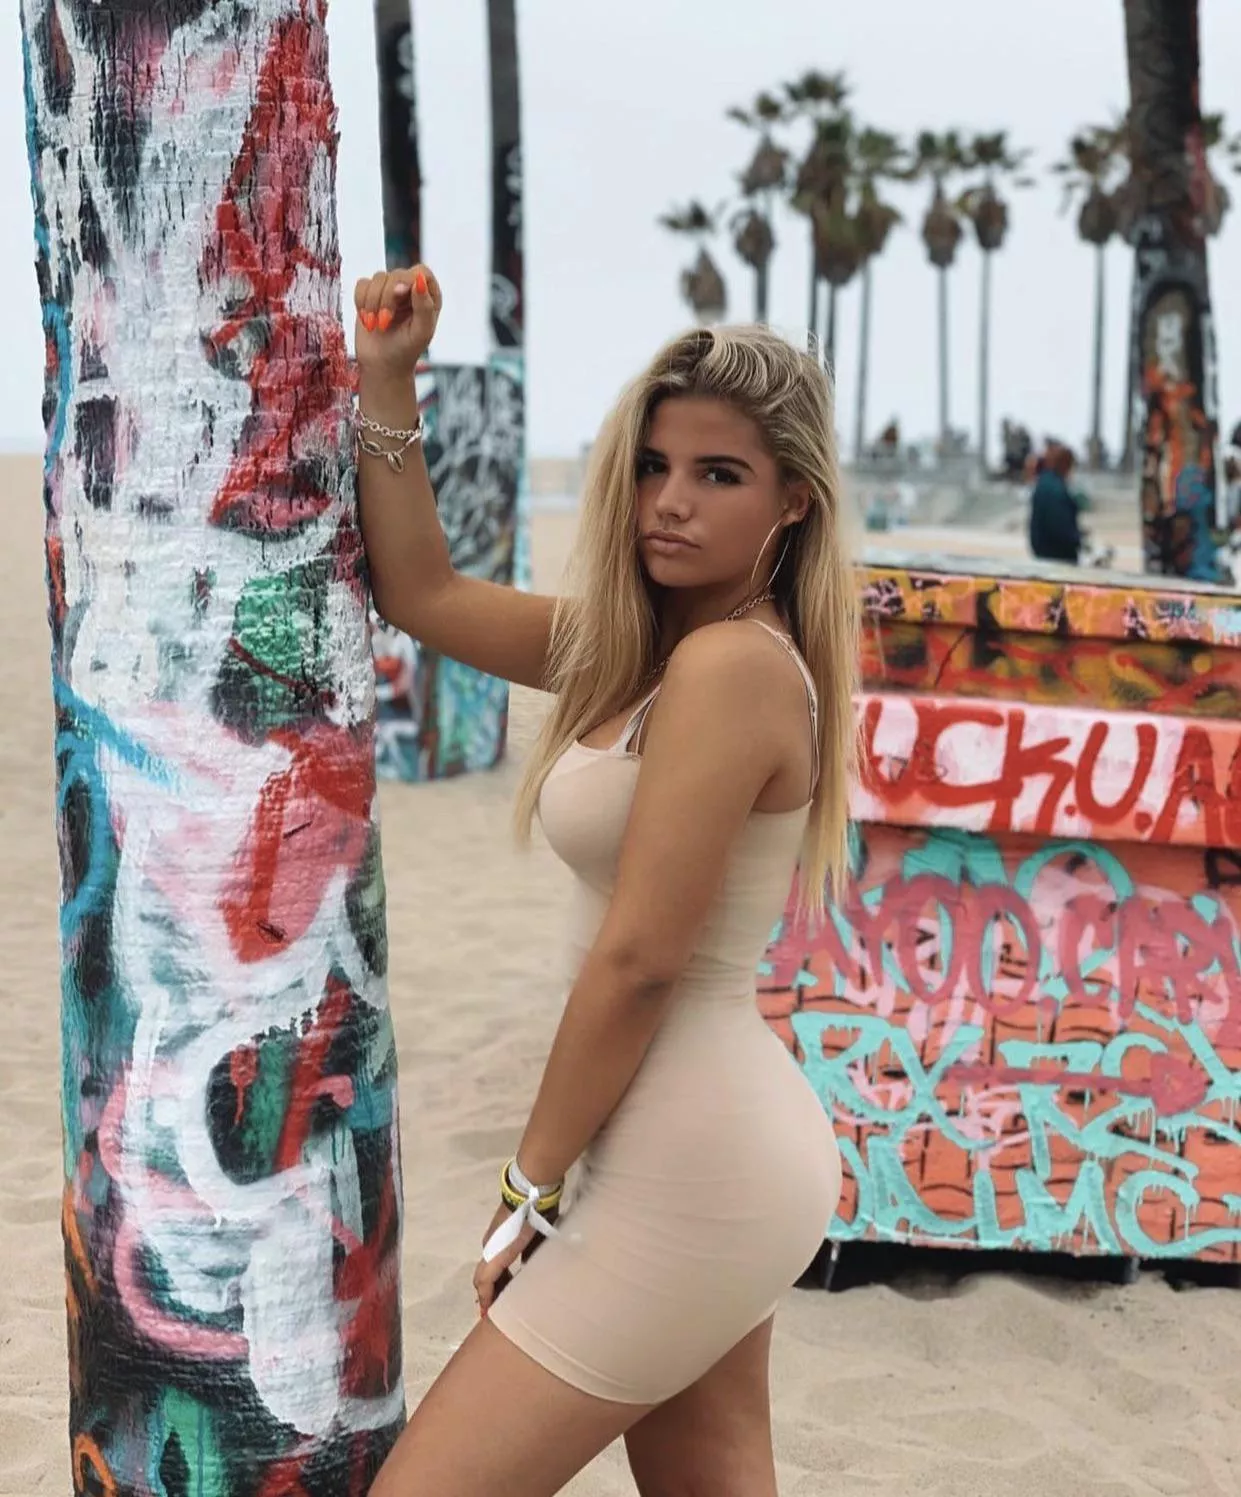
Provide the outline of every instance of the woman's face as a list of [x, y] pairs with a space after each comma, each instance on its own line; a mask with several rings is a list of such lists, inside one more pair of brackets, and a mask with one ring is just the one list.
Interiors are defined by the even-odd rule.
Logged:
[[[656, 585], [670, 589], [711, 588], [747, 590], [752, 573], [755, 587], [764, 585], [787, 539], [782, 523], [803, 519], [809, 504], [809, 487], [803, 482], [787, 483], [766, 447], [759, 429], [750, 418], [721, 400], [677, 395], [663, 400], [654, 411], [646, 445], [637, 463], [637, 512], [639, 553], [649, 576]], [[761, 553], [764, 561], [754, 570]]]

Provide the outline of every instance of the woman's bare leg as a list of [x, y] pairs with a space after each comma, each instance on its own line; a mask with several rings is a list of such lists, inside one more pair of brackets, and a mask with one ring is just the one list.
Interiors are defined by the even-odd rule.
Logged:
[[649, 1413], [625, 1435], [630, 1464], [641, 1497], [777, 1497], [771, 1430], [769, 1368], [773, 1321], [766, 1321], [686, 1391]]
[[649, 1411], [645, 1407], [601, 1401], [568, 1386], [527, 1357], [486, 1321], [481, 1321], [459, 1349], [417, 1409], [371, 1489], [370, 1497], [552, 1497], [580, 1470]]

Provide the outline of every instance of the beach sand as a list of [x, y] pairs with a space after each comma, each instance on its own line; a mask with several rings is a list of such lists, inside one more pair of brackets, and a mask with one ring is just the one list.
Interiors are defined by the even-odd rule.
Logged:
[[[1227, 1290], [1174, 1291], [1155, 1273], [1126, 1289], [983, 1273], [950, 1288], [925, 1274], [837, 1295], [791, 1291], [779, 1317], [774, 1356], [775, 1428], [783, 1497], [1087, 1497], [1235, 1497], [1241, 1486], [1241, 1300]], [[481, 1232], [492, 1214], [497, 1164], [516, 1142], [562, 1001], [556, 940], [565, 878], [544, 846], [519, 852], [509, 836], [509, 811], [521, 754], [535, 733], [543, 703], [534, 693], [514, 694], [512, 755], [499, 773], [415, 789], [385, 784], [381, 795], [392, 958], [392, 1000], [400, 1049], [407, 1215], [404, 1251], [404, 1303], [409, 1399], [416, 1401], [472, 1325], [471, 1276]], [[3, 1028], [0, 1082], [0, 1497], [69, 1492], [63, 1274], [58, 1222], [61, 1183], [58, 1036], [57, 882], [52, 814], [51, 713], [37, 462], [0, 462], [8, 535], [0, 556], [0, 846], [0, 938]], [[540, 585], [554, 587], [573, 528], [572, 515], [540, 514], [535, 525], [534, 556]], [[570, 1487], [575, 1497], [618, 1497], [633, 1490], [620, 1452], [613, 1450]]]

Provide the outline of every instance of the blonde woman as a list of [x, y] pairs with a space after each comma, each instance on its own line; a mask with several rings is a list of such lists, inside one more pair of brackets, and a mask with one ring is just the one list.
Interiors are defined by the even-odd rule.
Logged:
[[[575, 586], [565, 599], [527, 595], [454, 573], [420, 449], [412, 373], [434, 334], [442, 299], [434, 276], [420, 266], [357, 285], [361, 516], [376, 606], [385, 619], [435, 649], [490, 674], [556, 694], [517, 804], [523, 831], [537, 814], [551, 846], [575, 874], [575, 979], [518, 1152], [502, 1174], [501, 1200], [474, 1277], [481, 1319], [413, 1416], [373, 1489], [375, 1497], [549, 1497], [620, 1436], [642, 1497], [774, 1497], [768, 1366], [774, 1308], [819, 1248], [838, 1198], [841, 1171], [832, 1128], [812, 1090], [756, 1010], [753, 976], [801, 861], [801, 897], [813, 907], [846, 866], [846, 793], [854, 755], [855, 594], [844, 548], [830, 386], [816, 361], [761, 328], [698, 330], [669, 345], [621, 398], [597, 441], [583, 504]], [[566, 1171], [582, 1163], [574, 1205], [553, 1225]]]

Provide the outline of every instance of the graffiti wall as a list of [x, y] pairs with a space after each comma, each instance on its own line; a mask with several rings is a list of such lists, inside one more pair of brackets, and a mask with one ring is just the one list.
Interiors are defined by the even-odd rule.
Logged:
[[374, 812], [374, 704], [364, 563], [353, 492], [348, 365], [342, 324], [334, 200], [336, 117], [328, 81], [324, 4], [299, 0], [101, 6], [81, 0], [24, 0], [21, 8], [39, 280], [47, 345], [45, 493], [62, 883], [64, 1200], [73, 1472], [76, 1491], [271, 1497], [364, 1492], [402, 1424], [399, 1271], [401, 1208], [394, 1042], [387, 1004], [384, 893]]
[[775, 935], [759, 981], [762, 1007], [835, 1118], [848, 1178], [831, 1236], [1146, 1257], [1199, 1257], [1241, 1262], [1241, 726], [1232, 697], [1241, 647], [1241, 599], [1218, 593], [1137, 587], [1121, 579], [1083, 584], [1034, 567], [1017, 577], [974, 575], [915, 564], [865, 567], [860, 578], [868, 621], [853, 884], [819, 929], [789, 911]]

